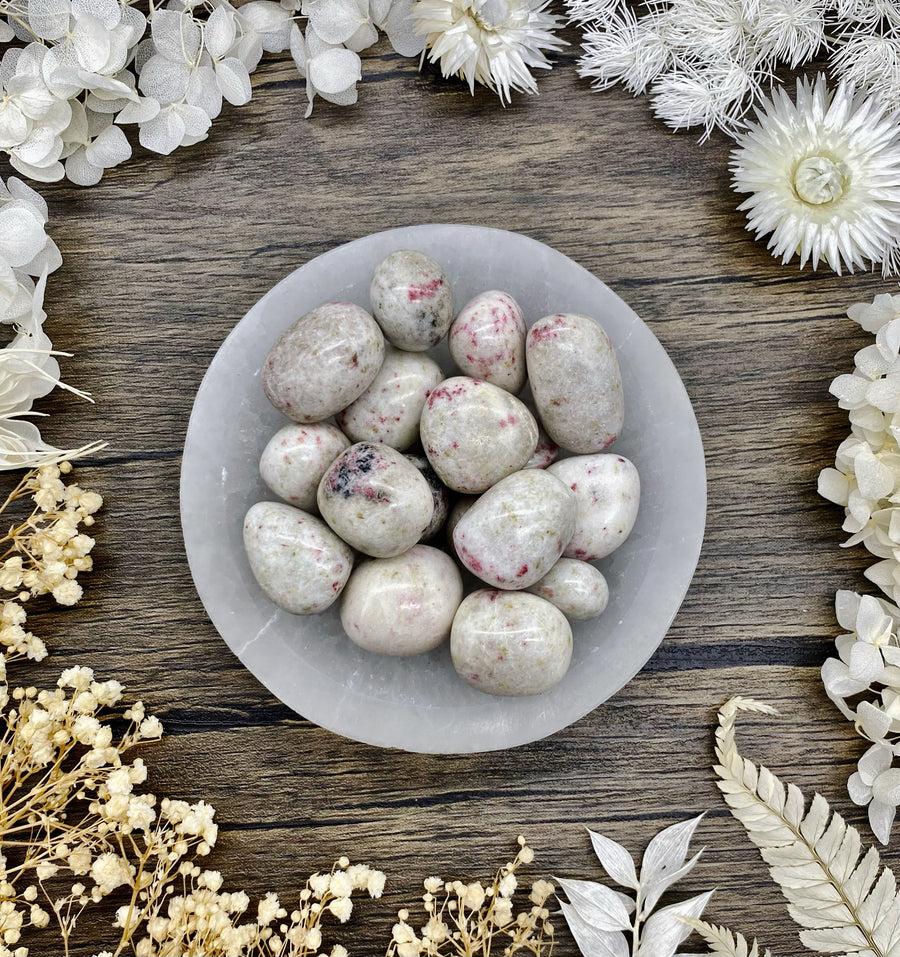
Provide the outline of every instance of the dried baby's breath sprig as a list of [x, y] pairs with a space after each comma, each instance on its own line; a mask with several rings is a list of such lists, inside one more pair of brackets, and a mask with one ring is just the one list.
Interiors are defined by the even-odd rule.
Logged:
[[515, 858], [499, 869], [492, 882], [486, 886], [480, 882], [445, 881], [436, 876], [424, 880], [423, 908], [425, 912], [424, 922], [417, 931], [407, 908], [401, 909], [392, 931], [392, 939], [387, 951], [388, 957], [418, 957], [424, 955], [486, 955], [501, 952], [496, 949], [502, 942], [504, 955], [523, 954], [548, 955], [552, 952], [554, 933], [547, 902], [555, 889], [553, 884], [542, 879], [532, 883], [528, 901], [531, 906], [517, 912], [513, 896], [518, 887], [517, 871], [534, 860], [533, 850], [521, 835], [518, 839], [519, 849]]
[[20, 499], [31, 498], [34, 507], [25, 519], [11, 526], [0, 539], [0, 593], [16, 595], [0, 601], [0, 662], [26, 657], [39, 662], [48, 654], [44, 642], [25, 628], [27, 614], [24, 605], [30, 597], [49, 594], [61, 605], [73, 605], [82, 597], [82, 588], [76, 578], [92, 568], [91, 551], [95, 543], [93, 538], [82, 531], [81, 526], [92, 526], [95, 512], [102, 506], [102, 496], [72, 483], [66, 484], [62, 478], [71, 472], [70, 463], [64, 462], [59, 465], [45, 465], [26, 474], [9, 494], [0, 507], [0, 516], [4, 515], [12, 504]]
[[688, 845], [703, 815], [667, 827], [652, 838], [644, 854], [639, 875], [631, 855], [624, 846], [597, 832], [588, 830], [597, 857], [612, 881], [632, 893], [626, 893], [592, 881], [558, 879], [569, 900], [560, 904], [572, 935], [584, 954], [631, 954], [637, 957], [673, 957], [691, 930], [689, 919], [699, 918], [712, 895], [711, 891], [681, 902], [657, 909], [660, 898], [673, 884], [692, 870], [702, 851], [686, 862]]

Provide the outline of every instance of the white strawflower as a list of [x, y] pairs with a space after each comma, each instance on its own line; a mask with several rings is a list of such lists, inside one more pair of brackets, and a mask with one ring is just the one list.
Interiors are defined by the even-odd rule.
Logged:
[[879, 262], [886, 276], [900, 266], [900, 126], [895, 115], [890, 115], [876, 98], [854, 94], [853, 87], [843, 81], [834, 92], [828, 89], [822, 74], [813, 82], [800, 79], [794, 103], [780, 88], [757, 109], [757, 117], [738, 138], [738, 149], [732, 153], [733, 189], [752, 194], [738, 209], [748, 211], [748, 229], [755, 231], [757, 238], [772, 234], [767, 247], [785, 264], [797, 253], [801, 268], [810, 260], [814, 270], [822, 258], [837, 274]]
[[548, 0], [418, 0], [411, 8], [414, 33], [424, 36], [430, 62], [439, 63], [444, 76], [458, 75], [467, 82], [472, 94], [476, 81], [497, 92], [502, 102], [509, 102], [512, 90], [527, 93], [537, 93], [537, 85], [530, 68], [550, 69], [551, 65], [543, 51], [559, 51], [566, 43], [554, 35], [553, 30], [560, 26], [560, 19], [546, 11]]

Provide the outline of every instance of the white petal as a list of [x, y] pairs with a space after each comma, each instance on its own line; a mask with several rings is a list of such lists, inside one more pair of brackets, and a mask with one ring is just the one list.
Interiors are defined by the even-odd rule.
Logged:
[[309, 62], [309, 78], [318, 93], [323, 95], [340, 93], [361, 79], [361, 61], [357, 53], [345, 49], [331, 49], [317, 55]]
[[[116, 98], [134, 102], [138, 101], [138, 95], [133, 85], [124, 79], [79, 70], [78, 77], [85, 87], [97, 94], [106, 94], [109, 99]], [[131, 74], [126, 73], [122, 75], [129, 78]]]
[[217, 62], [215, 68], [215, 72], [220, 90], [225, 99], [234, 106], [245, 105], [251, 99], [251, 86], [249, 73], [245, 65], [235, 57], [228, 57]]
[[115, 120], [116, 124], [145, 123], [154, 118], [160, 112], [160, 104], [154, 97], [140, 97], [137, 102], [130, 103], [119, 112]]
[[96, 72], [102, 70], [109, 59], [111, 43], [109, 34], [100, 21], [89, 15], [84, 15], [77, 20], [72, 36], [71, 43], [79, 64], [85, 71]]
[[862, 640], [872, 642], [883, 637], [891, 631], [892, 620], [886, 615], [880, 602], [871, 595], [863, 595], [860, 600], [856, 623], [856, 630]]
[[890, 836], [890, 832], [896, 813], [896, 806], [873, 800], [869, 805], [868, 811], [870, 826], [877, 839], [883, 844], [888, 844]]
[[106, 169], [113, 167], [125, 161], [131, 157], [132, 153], [131, 147], [123, 131], [117, 126], [109, 126], [86, 148], [85, 153], [86, 159], [94, 165]]
[[271, 0], [252, 0], [240, 8], [239, 14], [242, 20], [259, 35], [263, 49], [268, 52], [281, 52], [289, 48], [290, 40], [290, 33], [293, 22], [290, 13]]
[[70, 13], [69, 4], [63, 0], [28, 0], [27, 15], [30, 27], [38, 37], [47, 40], [59, 40], [64, 37], [69, 27]]
[[848, 501], [849, 485], [847, 476], [835, 469], [830, 467], [822, 470], [819, 475], [817, 488], [818, 494], [829, 501], [842, 506], [846, 506]]
[[307, 73], [307, 63], [309, 58], [309, 54], [303, 34], [295, 23], [292, 27], [290, 35], [290, 52], [297, 68], [301, 76], [305, 78]]
[[46, 202], [40, 194], [17, 177], [9, 177], [6, 183], [7, 190], [11, 196], [33, 207], [45, 224], [49, 217], [49, 210]]
[[889, 730], [892, 722], [890, 717], [881, 709], [867, 701], [862, 701], [857, 708], [857, 718], [865, 736], [871, 740], [878, 741], [882, 740]]
[[155, 152], [167, 155], [175, 150], [180, 144], [185, 134], [185, 123], [177, 110], [170, 106], [160, 111], [156, 117], [140, 125], [139, 141], [142, 146]]
[[858, 772], [854, 772], [848, 779], [847, 785], [848, 793], [853, 803], [862, 806], [868, 804], [872, 797], [871, 787], [865, 783]]
[[0, 103], [0, 148], [8, 148], [20, 145], [28, 138], [32, 125], [15, 103], [8, 99], [7, 101]]
[[328, 43], [335, 44], [342, 44], [354, 34], [360, 26], [361, 20], [359, 8], [355, 0], [314, 0], [303, 9], [317, 35]]
[[90, 163], [86, 156], [85, 148], [80, 148], [68, 158], [65, 163], [66, 176], [72, 183], [82, 186], [89, 186], [97, 184], [102, 179], [104, 168]]
[[426, 37], [417, 35], [413, 30], [414, 19], [411, 15], [411, 11], [413, 0], [395, 0], [391, 4], [387, 19], [383, 22], [383, 27], [394, 50], [401, 56], [408, 57], [417, 56], [425, 49]]
[[62, 263], [61, 253], [53, 240], [48, 238], [46, 245], [29, 263], [22, 267], [22, 271], [31, 276], [38, 276], [44, 273], [51, 273], [60, 267]]
[[848, 666], [835, 658], [828, 658], [823, 664], [821, 671], [822, 681], [829, 696], [844, 698], [858, 693], [868, 686], [850, 677]]
[[105, 29], [112, 30], [120, 23], [122, 8], [117, 0], [71, 0], [72, 13], [77, 17], [89, 14], [102, 23]]
[[133, 6], [127, 6], [123, 5], [121, 8], [121, 19], [120, 23], [130, 32], [126, 42], [129, 47], [135, 46], [144, 34], [146, 29], [147, 19], [145, 15]]
[[188, 105], [180, 106], [180, 111], [185, 127], [185, 136], [192, 138], [196, 143], [205, 136], [211, 125], [210, 117], [200, 108]]
[[[263, 48], [258, 34], [255, 31], [244, 35], [240, 38], [233, 51], [234, 55], [241, 60], [250, 72], [256, 69], [263, 54]], [[295, 29], [297, 25], [292, 25]]]
[[147, 60], [140, 72], [138, 83], [141, 92], [157, 100], [161, 104], [167, 104], [179, 101], [185, 96], [190, 79], [191, 71], [187, 63], [173, 61], [161, 55], [154, 55]]
[[217, 7], [210, 15], [204, 27], [204, 45], [214, 59], [220, 59], [226, 56], [236, 39], [236, 17], [234, 11], [226, 7]]
[[866, 750], [858, 761], [858, 772], [861, 782], [866, 785], [871, 786], [876, 779], [890, 768], [893, 758], [891, 750], [882, 744], [875, 744]]
[[358, 53], [368, 48], [377, 42], [378, 38], [378, 31], [371, 22], [366, 22], [359, 26], [355, 33], [344, 42], [346, 47], [351, 50]]
[[222, 94], [218, 85], [216, 73], [212, 66], [205, 65], [192, 70], [186, 95], [186, 102], [201, 109], [211, 118], [215, 118], [220, 114], [222, 107]]
[[7, 21], [0, 20], [0, 43], [6, 43], [15, 38], [15, 32]]
[[42, 250], [46, 242], [46, 236], [43, 222], [35, 211], [24, 206], [10, 204], [0, 208], [0, 257], [13, 267], [20, 267], [27, 263]]
[[177, 63], [194, 63], [200, 48], [201, 38], [200, 28], [188, 12], [180, 13], [170, 10], [156, 9], [151, 18], [151, 34], [156, 47], [164, 57]]

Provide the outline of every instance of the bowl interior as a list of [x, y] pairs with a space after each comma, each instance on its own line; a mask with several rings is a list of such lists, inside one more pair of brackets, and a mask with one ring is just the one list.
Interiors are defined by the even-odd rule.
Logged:
[[[662, 641], [690, 583], [702, 543], [706, 497], [704, 458], [697, 422], [679, 375], [657, 339], [632, 310], [598, 279], [556, 250], [521, 235], [479, 227], [432, 224], [386, 231], [343, 245], [298, 268], [263, 297], [236, 326], [214, 358], [198, 390], [186, 437], [181, 476], [181, 516], [188, 559], [198, 593], [213, 623], [229, 647], [273, 694], [306, 718], [343, 736], [376, 745], [437, 754], [483, 751], [519, 745], [553, 733], [591, 711], [631, 679]], [[293, 320], [328, 300], [349, 300], [369, 309], [368, 285], [376, 265], [390, 252], [402, 248], [422, 250], [441, 263], [452, 285], [455, 310], [485, 289], [505, 289], [522, 305], [528, 323], [554, 311], [589, 314], [603, 325], [617, 350], [625, 389], [626, 415], [622, 435], [611, 450], [632, 459], [641, 474], [642, 494], [638, 520], [626, 543], [598, 564], [610, 584], [610, 602], [602, 617], [573, 624], [574, 648], [571, 668], [557, 688], [531, 698], [494, 698], [470, 688], [455, 676], [447, 645], [421, 656], [395, 659], [364, 652], [343, 636], [336, 605], [320, 616], [300, 617], [281, 611], [264, 596], [251, 574], [242, 545], [242, 518], [253, 502], [274, 498], [258, 477], [258, 459], [268, 439], [286, 420], [265, 400], [259, 370], [272, 343]], [[431, 353], [449, 375], [454, 371], [444, 344]]]

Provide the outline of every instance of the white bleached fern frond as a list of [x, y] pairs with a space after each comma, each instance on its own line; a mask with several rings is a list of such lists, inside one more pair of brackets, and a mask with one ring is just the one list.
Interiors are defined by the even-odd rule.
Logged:
[[[710, 953], [719, 957], [760, 957], [760, 951], [756, 940], [749, 942], [740, 934], [736, 934], [723, 926], [718, 926], [699, 919], [686, 919], [685, 922], [710, 946]], [[766, 949], [761, 957], [772, 957], [771, 951]]]
[[737, 715], [745, 711], [777, 715], [776, 709], [749, 698], [734, 697], [719, 710], [719, 726], [716, 731], [717, 783], [734, 816], [743, 824], [787, 900], [790, 915], [803, 929], [799, 935], [804, 946], [817, 953], [839, 953], [849, 957], [900, 957], [900, 901], [893, 872], [880, 864], [879, 852], [872, 847], [864, 852], [858, 831], [830, 809], [827, 801], [816, 793], [807, 809], [804, 795], [795, 785], [782, 783], [771, 771], [740, 756], [734, 738]]

